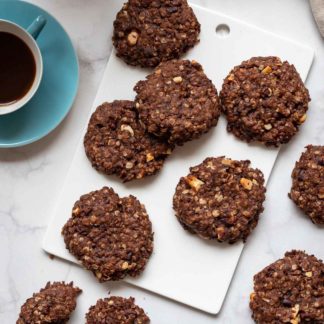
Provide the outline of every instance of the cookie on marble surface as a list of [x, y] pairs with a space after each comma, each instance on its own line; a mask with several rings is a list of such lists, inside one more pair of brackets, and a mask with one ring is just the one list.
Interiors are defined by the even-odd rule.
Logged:
[[138, 93], [135, 100], [140, 119], [146, 127], [147, 131], [167, 140], [171, 143], [180, 145], [187, 141], [195, 139], [207, 132], [216, 125], [220, 114], [220, 104], [216, 89], [212, 82], [206, 76], [201, 65], [195, 61], [183, 60], [174, 60], [162, 63], [156, 68], [154, 72], [147, 76], [145, 81], [139, 81], [134, 89]]
[[263, 210], [263, 204], [265, 197], [264, 177], [261, 171], [250, 167], [250, 161], [237, 161], [222, 157], [217, 158], [207, 158], [201, 164], [190, 168], [190, 172], [186, 177], [182, 177], [177, 185], [175, 194], [173, 198], [173, 206], [177, 217], [183, 227], [193, 233], [198, 235], [204, 239], [215, 239], [221, 242], [233, 243], [239, 240], [245, 241], [257, 224], [260, 215]]
[[114, 174], [120, 177], [124, 182], [145, 177], [154, 174], [162, 168], [165, 160], [171, 153], [174, 147], [166, 142], [147, 133], [142, 125], [139, 121], [133, 102], [124, 100], [117, 100], [111, 103], [105, 103], [99, 106], [92, 115], [88, 125], [88, 129], [84, 138], [84, 145], [86, 154], [95, 169], [109, 175]]
[[108, 298], [102, 299], [97, 301], [96, 305], [90, 307], [89, 311], [86, 315], [86, 324], [101, 324], [105, 323], [110, 324], [146, 324], [150, 323], [149, 317], [145, 314], [144, 310], [135, 304], [135, 299], [131, 297], [127, 299], [122, 297], [112, 296]]
[[305, 122], [310, 99], [309, 94], [294, 66], [288, 63], [287, 61], [283, 62], [277, 57], [254, 57], [246, 61], [235, 67], [225, 79], [220, 94], [222, 109], [228, 121], [227, 130], [240, 139], [249, 142], [260, 142], [270, 146], [277, 146], [289, 142], [293, 136], [297, 133], [301, 124]]
[[324, 224], [324, 146], [318, 146], [308, 145], [305, 152], [301, 155], [300, 159], [296, 163], [292, 175], [292, 187], [289, 196], [304, 213], [309, 216], [313, 223], [318, 224]]
[[160, 62], [178, 58], [199, 42], [200, 25], [193, 11], [186, 0], [129, 0], [118, 13], [114, 22], [113, 43], [115, 47], [117, 55], [130, 65], [137, 65], [143, 67], [156, 67]]
[[81, 293], [81, 288], [73, 287], [73, 283], [56, 282], [52, 283], [48, 282], [45, 287], [41, 289], [38, 293], [34, 293], [32, 297], [28, 299], [22, 307], [16, 324], [47, 324], [51, 323], [55, 324], [60, 323], [67, 323], [71, 314], [76, 307], [76, 299], [79, 293]]
[[296, 251], [286, 252], [285, 257], [273, 263], [254, 276], [254, 291], [250, 297], [250, 307], [252, 311], [252, 317], [256, 323], [265, 324], [285, 323], [300, 324], [312, 323], [317, 324], [324, 323], [324, 263], [313, 255], [309, 255], [302, 251]]
[[82, 263], [84, 267], [92, 272], [100, 282], [123, 279], [126, 276], [136, 277], [143, 271], [152, 253], [153, 247], [153, 240], [152, 225], [145, 208], [136, 197], [131, 196], [120, 198], [118, 194], [112, 189], [104, 186], [101, 190], [94, 191], [84, 195], [75, 203], [72, 212], [72, 216], [63, 227], [62, 232], [67, 249]]

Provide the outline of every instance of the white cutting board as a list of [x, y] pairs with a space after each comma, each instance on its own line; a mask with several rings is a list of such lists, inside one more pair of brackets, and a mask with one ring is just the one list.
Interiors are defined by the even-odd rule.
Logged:
[[[60, 230], [70, 216], [73, 204], [81, 195], [104, 186], [111, 186], [121, 196], [133, 194], [145, 205], [153, 225], [154, 235], [154, 251], [143, 274], [138, 279], [124, 279], [129, 283], [170, 298], [212, 314], [219, 312], [243, 248], [243, 243], [231, 245], [203, 240], [185, 231], [175, 217], [172, 208], [172, 197], [180, 177], [188, 173], [189, 167], [201, 163], [206, 157], [224, 155], [236, 159], [251, 159], [253, 167], [260, 168], [268, 180], [279, 150], [256, 145], [249, 145], [238, 140], [226, 131], [226, 120], [221, 116], [218, 126], [200, 139], [186, 144], [182, 147], [177, 148], [166, 162], [163, 170], [156, 175], [142, 180], [123, 184], [117, 177], [100, 174], [92, 168], [84, 153], [83, 138], [80, 142], [43, 242], [44, 250], [59, 257], [77, 263], [76, 259], [66, 250]], [[222, 82], [232, 67], [253, 56], [275, 55], [294, 64], [305, 81], [313, 59], [313, 50], [304, 46], [221, 14], [193, 5], [194, 9], [202, 28], [199, 44], [187, 54], [186, 58], [194, 59], [201, 63], [207, 75], [220, 91]], [[137, 81], [145, 78], [149, 71], [128, 66], [115, 56], [113, 52], [107, 65], [92, 111], [103, 102], [118, 99], [133, 99], [135, 94], [132, 90]], [[221, 24], [229, 25], [230, 32], [227, 36], [216, 34], [216, 27]], [[99, 285], [94, 277], [86, 276], [89, 280], [82, 282], [82, 288], [86, 293], [87, 285]], [[98, 299], [101, 292], [98, 286]], [[74, 278], [72, 269], [70, 279]]]

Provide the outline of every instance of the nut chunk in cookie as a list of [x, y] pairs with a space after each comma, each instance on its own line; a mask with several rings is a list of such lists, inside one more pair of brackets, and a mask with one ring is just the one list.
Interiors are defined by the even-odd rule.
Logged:
[[147, 76], [145, 81], [139, 81], [134, 89], [137, 93], [135, 101], [141, 122], [145, 125], [148, 132], [165, 139], [170, 143], [180, 145], [187, 141], [195, 139], [207, 132], [217, 124], [220, 113], [220, 105], [217, 91], [215, 87], [205, 74], [201, 65], [195, 61], [183, 60], [173, 60], [168, 62], [162, 63], [156, 68], [154, 72]]
[[67, 284], [59, 282], [50, 283], [48, 282], [45, 287], [41, 289], [38, 293], [34, 293], [32, 297], [28, 299], [22, 307], [19, 317], [16, 323], [19, 324], [46, 324], [51, 323], [55, 324], [60, 323], [67, 323], [71, 314], [76, 307], [76, 298], [81, 291], [78, 287], [73, 287], [73, 283]]
[[318, 224], [324, 224], [324, 146], [318, 146], [308, 145], [305, 152], [301, 154], [300, 160], [296, 162], [295, 167], [292, 173], [292, 187], [289, 196], [304, 213], [309, 216], [313, 223]]
[[293, 136], [297, 133], [299, 128], [305, 121], [310, 99], [309, 94], [294, 66], [288, 63], [287, 61], [283, 62], [277, 57], [254, 57], [233, 68], [233, 69], [225, 79], [220, 94], [222, 109], [228, 121], [227, 130], [240, 139], [249, 142], [260, 142], [266, 145], [275, 146], [289, 142]]
[[178, 58], [197, 43], [200, 30], [200, 25], [193, 11], [186, 0], [129, 0], [122, 8], [117, 15], [114, 24], [113, 43], [116, 49], [117, 56], [122, 58], [126, 63], [143, 67], [156, 67], [160, 62]]
[[145, 208], [134, 196], [120, 198], [118, 194], [112, 189], [104, 186], [101, 190], [94, 191], [84, 195], [75, 203], [72, 212], [72, 216], [63, 227], [62, 232], [67, 249], [82, 263], [84, 267], [92, 272], [100, 282], [123, 279], [126, 276], [136, 277], [143, 271], [152, 253], [153, 247], [153, 238], [152, 225]]
[[296, 324], [304, 324], [309, 323], [320, 324], [324, 323], [324, 263], [313, 255], [309, 255], [302, 251], [296, 251], [286, 252], [284, 257], [271, 264], [254, 276], [254, 291], [250, 296], [250, 307], [252, 311], [252, 317], [256, 323], [263, 324], [289, 323]]
[[121, 100], [117, 100], [111, 103], [105, 103], [99, 106], [92, 115], [88, 125], [88, 129], [84, 138], [84, 145], [86, 154], [95, 169], [109, 175], [114, 174], [121, 178], [124, 182], [142, 178], [154, 174], [162, 168], [165, 160], [171, 153], [174, 147], [162, 140], [154, 136], [147, 133], [139, 120], [132, 101]]
[[86, 324], [101, 324], [105, 323], [114, 324], [149, 324], [151, 319], [145, 314], [144, 310], [135, 304], [135, 299], [131, 297], [127, 299], [122, 297], [113, 296], [108, 298], [98, 300], [96, 305], [90, 307], [89, 311], [86, 315]]
[[178, 219], [185, 229], [205, 239], [215, 239], [221, 242], [233, 243], [239, 240], [245, 241], [257, 224], [260, 215], [263, 210], [263, 204], [265, 197], [264, 177], [260, 170], [249, 167], [251, 161], [238, 161], [223, 157], [216, 158], [207, 158], [199, 165], [190, 168], [190, 172], [186, 177], [182, 177], [177, 185], [173, 200], [173, 206]]

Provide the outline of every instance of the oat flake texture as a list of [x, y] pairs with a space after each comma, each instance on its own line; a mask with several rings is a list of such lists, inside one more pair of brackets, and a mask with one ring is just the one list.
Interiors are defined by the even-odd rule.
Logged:
[[281, 144], [288, 143], [294, 135], [298, 132], [300, 125], [304, 123], [307, 117], [308, 104], [310, 100], [309, 94], [294, 66], [288, 63], [287, 61], [283, 62], [277, 57], [253, 57], [237, 66], [231, 71], [224, 81], [220, 96], [223, 111], [228, 121], [227, 130], [240, 139], [249, 142], [260, 142], [269, 146], [278, 146]]
[[207, 158], [200, 164], [190, 168], [190, 173], [186, 176], [181, 178], [176, 188], [173, 200], [173, 205], [177, 218], [184, 228], [204, 239], [213, 239], [223, 242], [234, 243], [239, 240], [245, 241], [257, 224], [260, 214], [263, 210], [263, 202], [265, 199], [264, 177], [261, 171], [250, 167], [250, 161], [237, 161], [222, 157], [216, 158]]
[[316, 324], [324, 324], [324, 263], [313, 255], [309, 255], [302, 251], [296, 251], [286, 252], [284, 257], [271, 264], [254, 276], [254, 291], [250, 297], [250, 307], [252, 311], [252, 316], [256, 323], [263, 324], [291, 323], [292, 324], [305, 324], [309, 323]]
[[117, 15], [114, 24], [113, 43], [115, 47], [117, 55], [130, 65], [137, 65], [143, 67], [155, 67], [161, 62], [180, 57], [197, 43], [200, 30], [200, 25], [193, 11], [189, 6], [186, 0], [129, 0], [122, 8]]
[[220, 113], [220, 105], [217, 91], [215, 87], [205, 74], [201, 65], [195, 61], [183, 60], [173, 60], [168, 62], [162, 63], [156, 68], [154, 72], [147, 76], [145, 81], [139, 81], [134, 89], [137, 94], [135, 101], [141, 122], [144, 124], [148, 132], [165, 139], [170, 143], [181, 145], [186, 142], [198, 138], [217, 124]]
[[122, 279], [127, 276], [136, 277], [143, 271], [153, 250], [153, 237], [152, 226], [144, 206], [140, 203], [136, 197], [130, 196], [121, 198], [110, 188], [104, 187], [100, 190], [94, 191], [84, 195], [75, 203], [72, 212], [72, 216], [63, 227], [62, 232], [67, 249], [82, 263], [85, 268], [93, 272], [99, 282]]
[[318, 224], [324, 224], [324, 146], [318, 146], [308, 145], [305, 152], [301, 154], [300, 160], [296, 162], [295, 167], [292, 173], [292, 187], [289, 196], [302, 211], [308, 216], [309, 216], [313, 223]]
[[98, 300], [96, 305], [90, 307], [89, 311], [86, 315], [86, 324], [146, 324], [150, 323], [149, 317], [145, 314], [144, 310], [135, 304], [135, 300], [131, 297], [127, 299], [122, 297], [113, 296], [108, 298]]
[[99, 171], [109, 175], [115, 174], [125, 182], [146, 177], [154, 174], [160, 170], [163, 166], [165, 159], [172, 153], [174, 146], [169, 144], [153, 135], [147, 133], [138, 118], [138, 114], [135, 109], [133, 101], [121, 100], [117, 100], [110, 103], [104, 103], [98, 107], [92, 115], [90, 119], [84, 139], [84, 145], [86, 154], [93, 167]]
[[16, 324], [50, 324], [48, 323], [56, 324], [60, 323], [61, 324], [67, 323], [71, 314], [76, 307], [76, 298], [81, 291], [78, 287], [73, 287], [73, 283], [67, 284], [63, 282], [56, 282], [52, 283], [48, 282], [45, 287], [41, 289], [38, 293], [34, 293], [32, 297], [28, 299], [22, 307]]

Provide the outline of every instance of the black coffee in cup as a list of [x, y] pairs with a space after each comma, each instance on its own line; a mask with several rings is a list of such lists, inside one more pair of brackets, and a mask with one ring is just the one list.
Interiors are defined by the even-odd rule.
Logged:
[[32, 86], [36, 75], [36, 63], [33, 54], [27, 45], [18, 37], [10, 33], [4, 32], [0, 32], [0, 105], [7, 105], [15, 102], [25, 96]]

